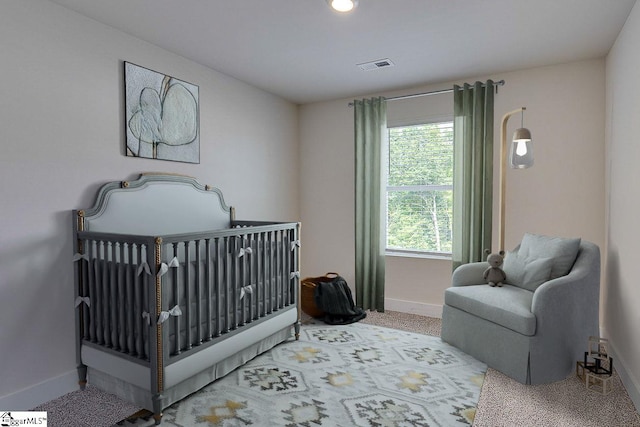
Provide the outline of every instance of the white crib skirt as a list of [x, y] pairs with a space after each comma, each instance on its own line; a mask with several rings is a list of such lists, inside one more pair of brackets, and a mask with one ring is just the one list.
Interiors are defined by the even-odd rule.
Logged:
[[[278, 315], [267, 320], [241, 330], [225, 339], [165, 367], [164, 386], [161, 405], [163, 409], [223, 376], [257, 356], [291, 337], [292, 325], [297, 321], [297, 311], [294, 306]], [[150, 391], [151, 381], [149, 368], [109, 353], [104, 352], [88, 345], [82, 345], [82, 360], [88, 367], [88, 378], [89, 384], [149, 410], [153, 408]]]

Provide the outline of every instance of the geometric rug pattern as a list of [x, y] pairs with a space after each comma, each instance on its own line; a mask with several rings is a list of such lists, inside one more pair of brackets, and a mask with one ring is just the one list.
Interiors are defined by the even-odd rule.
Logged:
[[[190, 396], [164, 410], [162, 424], [180, 427], [205, 426], [235, 427], [240, 426], [298, 426], [307, 427], [330, 426], [375, 426], [390, 427], [463, 426], [472, 424], [487, 366], [435, 337], [359, 323], [348, 325], [311, 324], [302, 326], [299, 341], [290, 340], [261, 355]], [[139, 419], [137, 425], [153, 425], [153, 419], [145, 422]]]

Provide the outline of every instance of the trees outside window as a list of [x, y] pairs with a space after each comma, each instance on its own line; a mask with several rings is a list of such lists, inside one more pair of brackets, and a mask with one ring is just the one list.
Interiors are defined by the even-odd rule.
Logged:
[[393, 251], [425, 252], [430, 253], [451, 253], [452, 226], [453, 122], [438, 122], [415, 125], [389, 128], [389, 136], [386, 198], [387, 204], [387, 249]]

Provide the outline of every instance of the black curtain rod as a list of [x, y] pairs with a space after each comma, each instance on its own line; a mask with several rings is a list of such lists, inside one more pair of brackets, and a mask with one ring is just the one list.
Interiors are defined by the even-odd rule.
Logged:
[[[427, 92], [407, 95], [398, 96], [394, 97], [386, 98], [387, 101], [391, 101], [407, 99], [418, 97], [433, 95], [448, 93], [453, 92], [453, 88], [445, 89]], [[496, 93], [497, 91], [497, 86], [502, 86], [505, 84], [505, 80], [501, 80], [493, 83], [496, 87]], [[351, 101], [348, 105], [351, 107], [355, 104]], [[483, 88], [486, 85], [482, 84]]]

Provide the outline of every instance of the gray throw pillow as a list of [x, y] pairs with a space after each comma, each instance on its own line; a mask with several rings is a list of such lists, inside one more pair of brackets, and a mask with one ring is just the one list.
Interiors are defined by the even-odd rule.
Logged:
[[552, 237], [527, 233], [524, 236], [519, 249], [520, 256], [524, 256], [526, 259], [541, 258], [553, 258], [553, 265], [551, 272], [550, 279], [554, 279], [566, 275], [570, 272], [575, 261], [580, 247], [581, 238], [572, 238]]
[[507, 283], [533, 292], [543, 283], [549, 280], [554, 262], [554, 258], [526, 258], [517, 251], [513, 252], [507, 252], [503, 266], [505, 273]]

